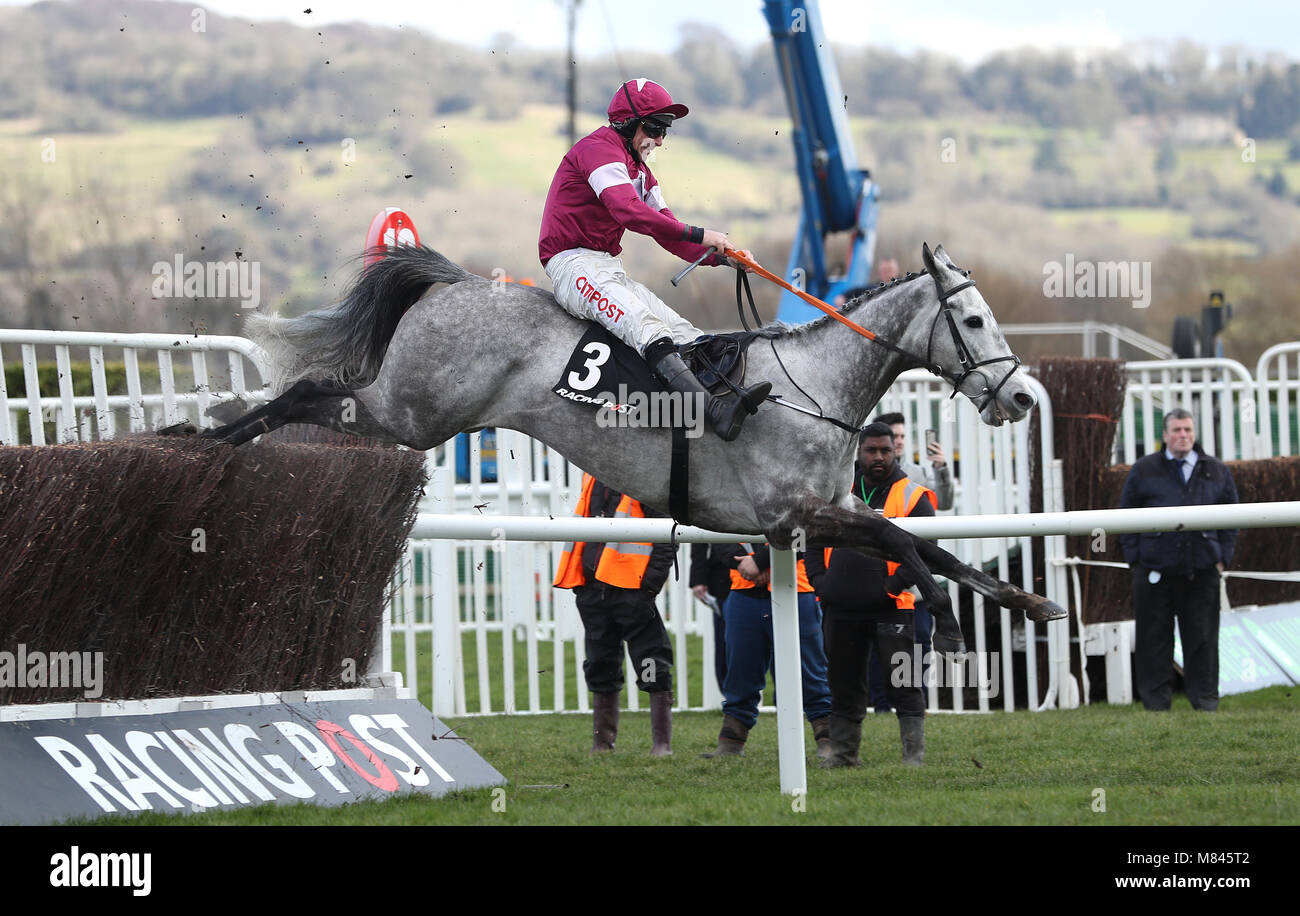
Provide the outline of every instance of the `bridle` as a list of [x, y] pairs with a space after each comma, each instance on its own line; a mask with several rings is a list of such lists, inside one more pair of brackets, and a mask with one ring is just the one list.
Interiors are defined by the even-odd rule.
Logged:
[[[1012, 365], [990, 393], [987, 384], [983, 390], [989, 393], [982, 403], [977, 404], [977, 411], [982, 412], [991, 403], [1011, 376], [1021, 365], [1020, 358], [1013, 353], [976, 362], [960, 332], [949, 300], [958, 293], [968, 288], [975, 288], [975, 281], [969, 278], [969, 272], [962, 272], [967, 279], [949, 290], [943, 290], [937, 277], [931, 274], [939, 301], [939, 309], [931, 325], [924, 368], [949, 382], [954, 388], [951, 398], [955, 398], [967, 378], [981, 367], [1010, 360]], [[960, 365], [963, 371], [960, 377], [945, 371], [933, 361], [932, 356], [935, 329], [941, 316], [946, 318]], [[981, 371], [987, 383], [989, 377]]]

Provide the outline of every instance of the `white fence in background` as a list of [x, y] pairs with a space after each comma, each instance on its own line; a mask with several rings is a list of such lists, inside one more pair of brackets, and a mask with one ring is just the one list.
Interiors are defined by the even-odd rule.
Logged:
[[[239, 397], [258, 399], [265, 395], [265, 355], [254, 343], [241, 337], [16, 330], [0, 330], [0, 445], [18, 445], [24, 425], [31, 445], [46, 445], [45, 422], [53, 422], [56, 443], [110, 439], [124, 432], [138, 433], [185, 420], [206, 427], [212, 423], [203, 413], [216, 402]], [[23, 397], [9, 391], [3, 370], [7, 354], [18, 352], [23, 369]], [[119, 360], [124, 366], [126, 393], [109, 393], [106, 366]], [[74, 362], [88, 365], [91, 394], [76, 395], [74, 386]], [[57, 366], [57, 381], [43, 391], [37, 364], [51, 362]], [[142, 370], [142, 354], [157, 363], [157, 380]], [[176, 366], [176, 354], [188, 355], [188, 366]], [[257, 383], [249, 387], [250, 368]]]
[[1264, 456], [1288, 456], [1296, 453], [1297, 449], [1293, 447], [1293, 437], [1300, 433], [1300, 426], [1297, 422], [1297, 407], [1300, 403], [1300, 341], [1274, 345], [1264, 352], [1257, 363], [1255, 378], [1257, 386], [1259, 440]]
[[1116, 359], [1121, 357], [1120, 345], [1126, 345], [1149, 356], [1161, 359], [1172, 359], [1174, 355], [1173, 349], [1154, 339], [1124, 326], [1093, 321], [1077, 322], [1057, 322], [1004, 324], [999, 325], [1005, 337], [1028, 336], [1080, 335], [1082, 345], [1081, 357], [1089, 358], [1102, 356], [1098, 348], [1099, 339], [1103, 339], [1107, 347], [1106, 357]]
[[[1126, 366], [1128, 377], [1120, 428], [1115, 447], [1117, 463], [1131, 464], [1139, 457], [1162, 447], [1160, 435], [1163, 415], [1174, 408], [1184, 408], [1193, 414], [1198, 440], [1206, 452], [1223, 460], [1245, 460], [1270, 456], [1270, 447], [1259, 439], [1257, 428], [1256, 382], [1242, 364], [1229, 359], [1203, 358], [1199, 359], [1129, 362]], [[1136, 427], [1139, 418], [1143, 426], [1140, 435]]]
[[[548, 587], [559, 555], [559, 544], [412, 540], [402, 585], [394, 599], [392, 621], [410, 659], [431, 639], [453, 648], [454, 655], [439, 655], [422, 666], [404, 665], [409, 684], [432, 682], [434, 708], [441, 716], [499, 712], [588, 711], [588, 697], [581, 675], [582, 630], [570, 593]], [[879, 411], [897, 410], [907, 417], [906, 454], [922, 456], [924, 429], [935, 428], [950, 459], [961, 459], [953, 512], [939, 514], [966, 517], [1029, 512], [1029, 424], [987, 427], [964, 398], [949, 400], [950, 390], [927, 372], [905, 372], [880, 402]], [[1158, 430], [1164, 412], [1179, 405], [1193, 411], [1207, 451], [1225, 458], [1268, 456], [1270, 441], [1254, 431], [1259, 387], [1239, 362], [1210, 359], [1131, 363], [1115, 458], [1127, 462], [1160, 445]], [[571, 515], [581, 474], [543, 446], [511, 431], [499, 430], [497, 463], [504, 484], [481, 481], [480, 434], [471, 436], [470, 483], [454, 484], [452, 447], [444, 446], [430, 454], [435, 476], [421, 510], [435, 514], [490, 515], [547, 514], [557, 519]], [[1004, 689], [997, 698], [981, 696], [975, 709], [1013, 708], [1018, 699], [1012, 675], [1016, 657], [1047, 641], [1049, 683], [1040, 691], [1037, 665], [1026, 665], [1026, 692], [1064, 706], [1087, 700], [1068, 672], [1071, 653], [1084, 647], [1062, 627], [1045, 634], [1031, 623], [1013, 623], [1004, 608], [989, 622], [983, 596], [976, 596], [972, 650], [998, 653]], [[722, 701], [714, 678], [711, 612], [686, 589], [690, 551], [683, 546], [678, 557], [681, 579], [671, 579], [659, 600], [677, 658], [679, 709], [716, 709]], [[1017, 553], [1022, 557], [1020, 587], [1033, 591], [1034, 539], [1027, 536], [940, 540], [940, 544], [969, 564], [985, 563], [1004, 580]], [[1047, 469], [1043, 512], [1063, 509], [1063, 482], [1052, 452], [1052, 404], [1035, 380], [1045, 432], [1039, 466]], [[1063, 538], [1044, 539], [1048, 573], [1041, 593], [1081, 616], [1069, 595]], [[931, 687], [928, 703], [964, 709], [960, 691]], [[427, 584], [422, 570], [452, 570], [465, 569], [464, 584], [435, 572]], [[1282, 413], [1292, 425], [1299, 398], [1286, 393]], [[1300, 370], [1286, 388], [1273, 383], [1270, 392], [1300, 389]], [[471, 675], [471, 703], [466, 688], [466, 671]], [[1139, 451], [1138, 428], [1147, 433]], [[957, 601], [957, 586], [949, 584], [950, 596]], [[632, 690], [631, 709], [641, 701]]]

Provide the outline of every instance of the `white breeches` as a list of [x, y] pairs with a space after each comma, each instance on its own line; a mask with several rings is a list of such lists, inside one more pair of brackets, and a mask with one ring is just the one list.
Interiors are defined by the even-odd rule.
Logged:
[[679, 344], [692, 342], [705, 333], [680, 316], [643, 285], [629, 278], [624, 271], [621, 259], [602, 252], [579, 248], [562, 252], [549, 259], [545, 269], [553, 285], [555, 298], [566, 311], [578, 318], [595, 320], [643, 356], [646, 345], [667, 336]]

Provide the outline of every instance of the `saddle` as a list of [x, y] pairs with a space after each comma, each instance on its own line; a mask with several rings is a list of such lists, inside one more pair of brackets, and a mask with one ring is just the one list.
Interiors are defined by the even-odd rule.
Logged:
[[737, 331], [703, 337], [689, 344], [679, 346], [678, 350], [684, 361], [704, 387], [717, 397], [726, 394], [742, 383], [745, 372], [746, 361], [745, 356], [748, 346], [760, 335], [752, 331]]

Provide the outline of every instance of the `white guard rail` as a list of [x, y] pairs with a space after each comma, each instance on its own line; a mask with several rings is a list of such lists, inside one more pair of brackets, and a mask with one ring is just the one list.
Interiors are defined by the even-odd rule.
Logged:
[[1003, 324], [999, 326], [1006, 337], [1025, 336], [1081, 335], [1082, 339], [1082, 351], [1080, 355], [1086, 358], [1098, 357], [1098, 336], [1104, 336], [1107, 340], [1109, 358], [1120, 359], [1120, 345], [1125, 344], [1150, 356], [1161, 359], [1173, 359], [1174, 353], [1171, 348], [1160, 342], [1124, 326], [1093, 321], [1077, 322], [1056, 322]]
[[[215, 403], [238, 397], [253, 401], [265, 398], [266, 354], [251, 341], [241, 337], [170, 334], [134, 334], [0, 329], [0, 445], [18, 445], [24, 422], [32, 445], [46, 445], [45, 421], [54, 422], [56, 443], [114, 439], [121, 425], [134, 434], [187, 419], [205, 428], [212, 423], [203, 413]], [[6, 352], [20, 351], [24, 382], [24, 397], [12, 397], [7, 387], [3, 370]], [[91, 395], [74, 395], [73, 350], [83, 351], [90, 370]], [[119, 356], [125, 368], [126, 394], [110, 394], [106, 374], [106, 361]], [[57, 369], [57, 392], [41, 390], [38, 368], [51, 352]], [[158, 366], [158, 386], [146, 385], [141, 374], [141, 353], [152, 354]], [[179, 371], [172, 360], [175, 352], [189, 355], [189, 369]], [[246, 364], [260, 376], [252, 388], [246, 382]], [[222, 357], [223, 366], [209, 366], [208, 354]]]

